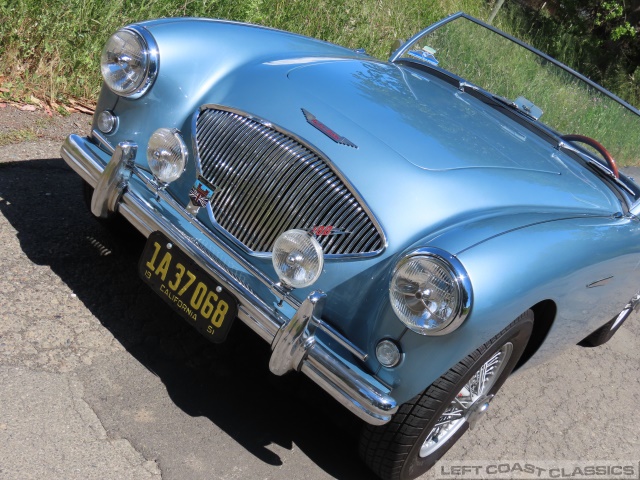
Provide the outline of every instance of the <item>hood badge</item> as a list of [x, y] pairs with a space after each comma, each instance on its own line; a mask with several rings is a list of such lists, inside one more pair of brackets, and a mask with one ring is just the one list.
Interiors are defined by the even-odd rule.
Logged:
[[222, 188], [217, 187], [208, 182], [205, 178], [200, 175], [199, 174], [194, 184], [189, 191], [189, 197], [190, 201], [187, 207], [187, 211], [195, 216], [200, 208], [205, 207], [209, 204], [214, 194], [218, 193]]
[[357, 149], [358, 147], [353, 143], [345, 137], [340, 135], [321, 122], [312, 114], [303, 108], [302, 107], [302, 111], [307, 121], [307, 122], [327, 136], [335, 142], [344, 145], [352, 147]]
[[316, 237], [328, 236], [343, 235], [347, 235], [351, 233], [351, 232], [346, 231], [333, 226], [328, 226], [322, 225], [320, 226], [315, 226], [307, 230], [310, 234]]

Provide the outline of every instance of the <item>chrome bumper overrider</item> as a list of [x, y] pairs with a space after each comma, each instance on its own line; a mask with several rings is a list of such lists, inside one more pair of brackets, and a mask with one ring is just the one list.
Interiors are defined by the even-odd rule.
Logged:
[[264, 276], [209, 233], [174, 200], [169, 195], [163, 194], [161, 205], [147, 177], [136, 170], [133, 163], [138, 146], [128, 141], [118, 145], [106, 166], [103, 154], [86, 138], [70, 134], [61, 149], [62, 158], [87, 182], [95, 188], [91, 208], [95, 216], [105, 217], [117, 211], [146, 236], [155, 231], [163, 232], [201, 267], [236, 296], [238, 300], [238, 318], [271, 344], [272, 352], [269, 367], [274, 374], [281, 375], [291, 370], [303, 372], [358, 417], [373, 425], [380, 425], [389, 421], [397, 409], [397, 404], [387, 388], [355, 364], [340, 356], [318, 340], [315, 332], [320, 329], [357, 356], [358, 350], [321, 320], [322, 310], [326, 296], [323, 292], [312, 292], [300, 305], [293, 301], [289, 306], [290, 315], [263, 300], [237, 278], [233, 271], [242, 271], [264, 280]]

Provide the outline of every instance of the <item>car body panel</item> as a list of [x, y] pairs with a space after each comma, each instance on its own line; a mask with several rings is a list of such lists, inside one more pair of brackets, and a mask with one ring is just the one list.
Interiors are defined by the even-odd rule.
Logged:
[[[486, 127], [483, 137], [493, 136], [507, 143], [501, 146], [482, 141], [487, 151], [485, 155], [472, 155], [477, 147], [474, 140], [443, 145], [443, 132], [438, 133], [416, 120], [425, 114], [414, 104], [405, 105], [404, 118], [397, 111], [393, 117], [397, 124], [380, 121], [382, 108], [389, 111], [395, 99], [388, 100], [382, 92], [376, 97], [358, 100], [364, 88], [360, 84], [351, 89], [339, 88], [332, 105], [307, 93], [328, 82], [319, 75], [315, 84], [295, 82], [293, 88], [284, 79], [291, 76], [292, 63], [302, 61], [298, 57], [274, 65], [275, 60], [259, 62], [253, 55], [249, 63], [233, 67], [226, 65], [220, 79], [206, 89], [201, 84], [191, 87], [196, 93], [172, 103], [169, 111], [166, 103], [154, 99], [178, 94], [172, 87], [177, 81], [173, 76], [195, 77], [179, 61], [175, 66], [163, 51], [163, 44], [177, 42], [172, 35], [166, 40], [153, 28], [163, 59], [153, 93], [134, 101], [123, 99], [118, 104], [122, 124], [112, 141], [124, 139], [146, 143], [146, 137], [159, 126], [179, 128], [187, 137], [191, 135], [192, 114], [203, 104], [225, 105], [269, 121], [288, 131], [297, 132], [334, 163], [372, 208], [386, 233], [390, 248], [396, 250], [434, 231], [464, 221], [460, 216], [477, 216], [503, 208], [531, 211], [563, 209], [572, 213], [591, 210], [609, 213], [621, 210], [613, 193], [598, 187], [600, 182], [592, 173], [579, 169], [561, 153], [531, 135], [525, 141], [532, 149], [522, 148], [523, 141], [486, 119], [490, 112], [486, 106], [436, 79], [430, 81], [451, 97], [452, 106], [474, 104], [466, 125], [446, 124], [465, 133]], [[333, 51], [322, 42], [317, 42], [315, 55], [324, 54], [324, 60], [293, 69], [294, 73], [317, 67], [342, 69], [345, 65], [357, 74], [375, 66], [392, 70], [394, 81], [399, 83], [397, 67], [388, 67], [369, 60], [326, 60]], [[300, 108], [307, 109], [320, 119], [331, 118], [330, 127], [358, 145], [356, 150], [333, 142], [306, 122]], [[429, 172], [400, 161], [407, 158], [424, 158], [424, 151], [434, 151], [438, 161], [468, 158], [465, 168], [459, 159], [449, 170]], [[198, 21], [193, 24], [203, 28], [239, 29], [238, 25]], [[508, 152], [518, 151], [523, 167], [502, 164]], [[184, 191], [193, 174], [189, 171], [172, 189]], [[404, 146], [403, 156], [384, 141], [385, 136], [396, 138], [395, 144]], [[351, 113], [336, 111], [336, 105], [343, 105], [351, 97]], [[407, 205], [410, 214], [397, 216], [396, 202]], [[387, 180], [392, 174], [404, 180], [392, 185]], [[488, 172], [479, 171], [478, 158], [483, 158]], [[127, 129], [126, 123], [145, 125], [144, 129]], [[139, 154], [139, 166], [146, 169], [146, 159]], [[531, 151], [529, 159], [522, 159], [522, 151]], [[455, 191], [455, 201], [442, 201], [450, 196]], [[415, 225], [428, 226], [422, 231], [416, 230]], [[513, 130], [518, 126], [503, 120]], [[211, 73], [200, 71], [200, 79]], [[540, 184], [546, 185], [547, 191], [540, 191]], [[157, 28], [176, 25], [161, 23]], [[429, 189], [421, 187], [429, 181]]]
[[[370, 382], [384, 384], [399, 403], [406, 402], [528, 309], [541, 302], [554, 302], [558, 314], [532, 363], [539, 362], [577, 342], [621, 311], [639, 288], [640, 230], [637, 219], [628, 214], [629, 202], [611, 181], [585, 166], [577, 153], [561, 148], [559, 136], [516, 114], [505, 114], [466, 90], [415, 67], [379, 61], [336, 45], [280, 31], [224, 21], [193, 19], [164, 19], [138, 24], [152, 34], [158, 46], [159, 68], [153, 87], [137, 100], [119, 97], [103, 86], [96, 111], [110, 110], [119, 118], [117, 131], [84, 139], [85, 147], [103, 168], [120, 142], [132, 142], [138, 146], [132, 178], [125, 190], [126, 201], [139, 202], [147, 210], [176, 225], [188, 244], [219, 260], [285, 324], [317, 290], [327, 293], [321, 319], [339, 333], [338, 337], [319, 330], [316, 338], [339, 359], [361, 370]], [[269, 255], [251, 253], [218, 227], [204, 207], [192, 217], [183, 213], [199, 170], [194, 133], [196, 115], [206, 106], [230, 110], [273, 126], [318, 153], [366, 204], [384, 234], [385, 246], [373, 255], [348, 258], [327, 258], [320, 278], [314, 285], [283, 294]], [[389, 286], [395, 264], [407, 254], [425, 246], [443, 249], [463, 263], [473, 286], [472, 312], [456, 331], [442, 336], [422, 336], [404, 327], [389, 303]], [[155, 184], [146, 160], [146, 146], [152, 133], [160, 127], [178, 129], [188, 144], [189, 158], [183, 175], [164, 189]], [[385, 337], [397, 341], [405, 356], [395, 368], [382, 368], [375, 355], [376, 344]], [[339, 341], [340, 334], [365, 354], [360, 356]], [[327, 129], [348, 140], [348, 144], [337, 142]], [[312, 114], [324, 128], [310, 122], [305, 112]], [[70, 146], [63, 155], [73, 165]], [[98, 180], [82, 175], [94, 188]], [[610, 279], [605, 285], [587, 288], [605, 279]]]
[[[402, 344], [407, 352], [405, 361], [391, 373], [383, 370], [377, 374], [386, 382], [401, 381], [392, 391], [402, 403], [420, 392], [411, 386], [421, 377], [432, 383], [438, 376], [430, 367], [447, 370], [459, 360], [460, 349], [468, 354], [487, 341], [521, 313], [524, 305], [531, 307], [548, 299], [557, 305], [558, 314], [541, 348], [527, 363], [528, 367], [544, 362], [568, 346], [577, 344], [585, 335], [617, 315], [624, 303], [636, 293], [640, 284], [640, 252], [632, 240], [640, 243], [640, 222], [634, 218], [593, 217], [568, 219], [541, 223], [514, 230], [487, 240], [460, 253], [458, 257], [465, 266], [474, 287], [473, 311], [463, 325], [454, 332], [443, 337], [423, 337], [408, 330], [402, 337]], [[604, 279], [610, 279], [605, 285], [588, 288], [588, 286]], [[428, 244], [437, 246], [437, 241]]]

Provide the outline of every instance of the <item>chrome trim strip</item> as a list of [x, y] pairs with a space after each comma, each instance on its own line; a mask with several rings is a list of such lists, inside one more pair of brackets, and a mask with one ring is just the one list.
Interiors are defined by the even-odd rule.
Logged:
[[318, 320], [317, 328], [321, 330], [331, 338], [340, 344], [344, 348], [360, 360], [364, 362], [368, 359], [368, 354], [362, 350], [357, 347], [338, 332], [330, 325], [326, 323], [321, 320]]
[[623, 189], [633, 197], [635, 197], [636, 193], [618, 177], [616, 177], [612, 170], [605, 164], [598, 159], [589, 151], [575, 143], [568, 141], [562, 141], [562, 136], [556, 147], [560, 150], [564, 149], [572, 152], [578, 155], [586, 161], [586, 163], [599, 170], [605, 174], [607, 178]]
[[637, 310], [640, 303], [640, 294], [636, 294], [629, 302], [617, 317], [615, 321], [611, 327], [610, 330], [617, 328], [620, 324], [627, 320], [627, 319], [633, 312]]
[[[146, 236], [154, 231], [163, 231], [176, 245], [214, 278], [225, 285], [239, 300], [238, 318], [246, 324], [267, 342], [272, 343], [278, 338], [283, 338], [285, 332], [281, 327], [291, 322], [273, 306], [267, 305], [255, 294], [232, 275], [224, 264], [216, 258], [212, 252], [198, 240], [176, 226], [156, 208], [131, 189], [125, 189], [117, 210]], [[287, 359], [286, 350], [275, 342], [274, 349], [280, 349], [277, 359], [291, 365], [296, 364], [299, 369], [359, 418], [373, 425], [381, 425], [389, 421], [399, 407], [388, 389], [355, 365], [350, 364], [313, 338], [305, 340], [305, 349], [293, 349]], [[87, 140], [75, 135], [70, 135], [60, 150], [65, 161], [91, 185], [97, 185], [105, 168], [100, 158], [86, 146]], [[310, 294], [294, 317], [302, 318], [314, 314], [319, 294]], [[198, 228], [191, 217], [182, 210], [176, 202], [167, 203], [167, 212]], [[147, 186], [152, 183], [139, 173], [134, 178]], [[228, 249], [222, 242], [211, 240], [224, 254]], [[238, 261], [241, 267], [243, 262], [233, 254], [229, 254], [230, 260]], [[155, 191], [152, 187], [149, 191], [149, 198], [154, 198]], [[163, 191], [161, 199], [171, 199]], [[251, 274], [254, 269], [247, 269]]]
[[593, 288], [603, 286], [609, 283], [614, 277], [615, 276], [610, 276], [597, 281], [595, 281], [587, 285], [586, 284], [586, 288]]
[[99, 146], [104, 147], [103, 149], [111, 154], [115, 153], [115, 149], [111, 143], [107, 139], [100, 131], [96, 129], [92, 129], [91, 134], [94, 139], [98, 142]]
[[[256, 115], [234, 108], [217, 104], [203, 104], [193, 116], [191, 121], [192, 149], [194, 153], [197, 174], [203, 174], [201, 159], [197, 139], [197, 120], [202, 111], [209, 110], [219, 110], [240, 116], [269, 129], [273, 130], [286, 137], [283, 143], [292, 140], [308, 149], [322, 161], [331, 173], [335, 174], [345, 187], [346, 191], [358, 202], [368, 217], [374, 229], [380, 237], [380, 247], [372, 252], [348, 254], [342, 253], [326, 254], [326, 258], [338, 258], [342, 259], [353, 258], [364, 258], [376, 256], [383, 252], [388, 245], [386, 235], [379, 222], [359, 192], [347, 179], [337, 166], [319, 149], [313, 144], [303, 139], [297, 135]], [[212, 208], [209, 204], [207, 208], [210, 220], [215, 225], [230, 239], [246, 252], [255, 256], [269, 256], [272, 254], [252, 250], [243, 244], [241, 239], [235, 237], [218, 223], [214, 217]], [[255, 169], [250, 171], [250, 166], [246, 166], [238, 173], [249, 178], [256, 174]], [[272, 154], [277, 153], [275, 147], [267, 156], [266, 162], [272, 159]], [[251, 208], [245, 206], [242, 214], [243, 218], [250, 212]], [[269, 224], [277, 224], [278, 219], [270, 218]], [[218, 144], [217, 139], [207, 139], [212, 144]], [[303, 179], [299, 179], [295, 185], [301, 185]], [[231, 185], [224, 184], [223, 188], [231, 188]], [[236, 125], [231, 130], [235, 130], [240, 127]], [[344, 252], [344, 245], [339, 248]], [[347, 244], [347, 239], [342, 241]], [[215, 123], [215, 119], [209, 121]], [[207, 144], [209, 149], [211, 144]]]

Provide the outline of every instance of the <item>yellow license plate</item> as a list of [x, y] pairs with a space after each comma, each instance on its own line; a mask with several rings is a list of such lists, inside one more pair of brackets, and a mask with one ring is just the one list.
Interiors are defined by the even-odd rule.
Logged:
[[234, 296], [218, 283], [160, 232], [154, 232], [149, 237], [139, 263], [139, 272], [144, 281], [176, 311], [206, 337], [217, 344], [224, 341], [231, 325], [237, 314], [237, 302]]

